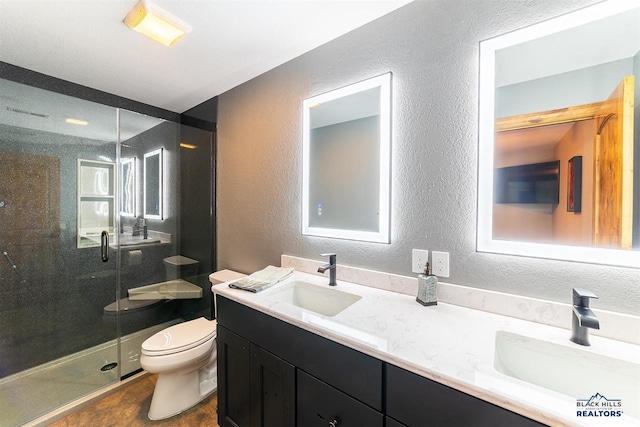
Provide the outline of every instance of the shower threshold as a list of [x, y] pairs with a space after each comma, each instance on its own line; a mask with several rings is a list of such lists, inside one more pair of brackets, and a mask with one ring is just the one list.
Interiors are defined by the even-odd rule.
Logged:
[[[81, 398], [120, 380], [118, 373], [124, 377], [140, 369], [139, 359], [142, 342], [155, 333], [179, 321], [174, 320], [169, 322], [129, 334], [121, 338], [121, 359], [118, 363], [117, 340], [110, 341], [4, 378], [0, 380], [0, 427], [19, 426]], [[120, 368], [102, 370], [105, 366], [119, 363]]]

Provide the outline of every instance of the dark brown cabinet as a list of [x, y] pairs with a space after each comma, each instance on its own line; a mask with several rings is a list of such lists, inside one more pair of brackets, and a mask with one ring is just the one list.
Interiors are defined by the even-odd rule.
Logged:
[[295, 426], [295, 367], [225, 328], [218, 325], [217, 339], [218, 353], [218, 422], [220, 426], [239, 427], [245, 426], [249, 427], [278, 426], [284, 427]]
[[271, 426], [292, 427], [296, 425], [295, 418], [295, 367], [285, 361], [252, 343], [251, 346], [251, 427]]
[[216, 341], [218, 356], [217, 360], [218, 366], [218, 422], [221, 427], [250, 426], [251, 390], [250, 363], [250, 342], [218, 324]]

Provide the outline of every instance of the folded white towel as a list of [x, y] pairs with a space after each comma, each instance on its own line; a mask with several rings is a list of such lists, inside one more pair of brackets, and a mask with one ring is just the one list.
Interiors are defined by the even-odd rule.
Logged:
[[229, 287], [254, 292], [258, 292], [270, 287], [283, 280], [293, 273], [294, 269], [290, 268], [277, 267], [270, 265], [262, 270], [256, 272], [247, 277], [235, 282], [229, 284]]

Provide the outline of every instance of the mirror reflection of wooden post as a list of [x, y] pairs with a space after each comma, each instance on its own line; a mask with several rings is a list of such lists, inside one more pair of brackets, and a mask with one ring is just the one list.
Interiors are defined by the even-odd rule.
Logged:
[[595, 153], [594, 220], [594, 246], [617, 247], [629, 250], [632, 246], [633, 204], [633, 112], [634, 76], [627, 76], [602, 105], [598, 113]]

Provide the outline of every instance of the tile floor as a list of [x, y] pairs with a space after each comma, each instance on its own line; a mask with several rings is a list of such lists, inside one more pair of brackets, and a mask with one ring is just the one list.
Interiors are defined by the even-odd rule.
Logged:
[[78, 427], [82, 426], [109, 427], [117, 427], [124, 426], [129, 427], [164, 426], [187, 427], [210, 426], [217, 427], [217, 393], [213, 394], [192, 408], [178, 415], [162, 421], [150, 421], [147, 416], [157, 376], [151, 375], [132, 383], [126, 387], [51, 424], [50, 427]]

